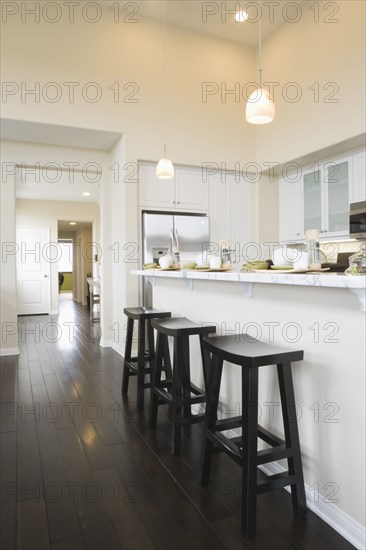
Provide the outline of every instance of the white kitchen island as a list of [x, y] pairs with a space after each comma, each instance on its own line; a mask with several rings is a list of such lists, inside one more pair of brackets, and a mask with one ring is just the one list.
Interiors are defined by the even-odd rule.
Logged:
[[[243, 273], [233, 271], [222, 273], [187, 271], [133, 270], [132, 274], [148, 277], [153, 286], [153, 307], [170, 310], [173, 316], [184, 316], [201, 323], [215, 323], [220, 334], [245, 333], [268, 342], [304, 350], [304, 361], [293, 364], [293, 372], [308, 506], [361, 549], [364, 535], [365, 501], [365, 327], [366, 277], [330, 273], [312, 274]], [[275, 369], [263, 367], [260, 371], [259, 415], [261, 424], [279, 436], [283, 435], [282, 418]], [[239, 367], [229, 364], [224, 367], [220, 398], [222, 415], [239, 414], [241, 400]], [[191, 347], [192, 378], [195, 383], [202, 384], [198, 343]]]

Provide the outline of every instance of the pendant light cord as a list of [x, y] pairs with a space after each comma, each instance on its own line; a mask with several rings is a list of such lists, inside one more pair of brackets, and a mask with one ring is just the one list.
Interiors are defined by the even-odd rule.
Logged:
[[259, 3], [260, 9], [260, 16], [258, 28], [259, 44], [259, 86], [261, 90], [262, 88], [262, 2]]
[[166, 0], [164, 0], [163, 7], [163, 127], [164, 149], [164, 158], [166, 158], [166, 152], [167, 130], [167, 75], [166, 46]]

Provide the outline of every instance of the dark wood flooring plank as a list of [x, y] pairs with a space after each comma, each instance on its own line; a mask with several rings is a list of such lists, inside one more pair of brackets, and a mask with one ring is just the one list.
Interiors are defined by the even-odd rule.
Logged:
[[16, 522], [17, 512], [16, 495], [17, 491], [16, 474], [16, 432], [7, 432], [0, 435], [0, 485], [1, 489], [0, 494], [0, 548], [3, 550], [13, 550], [16, 546]]
[[[100, 488], [94, 477], [83, 448], [82, 444], [74, 427], [58, 430], [61, 447], [67, 470], [69, 480], [72, 484], [72, 494], [78, 513], [82, 525], [90, 520], [95, 521], [102, 519], [109, 520], [108, 514], [101, 503]], [[83, 530], [84, 539], [85, 534]]]
[[86, 548], [84, 539], [81, 537], [77, 537], [75, 538], [69, 539], [51, 543], [51, 549], [54, 550], [85, 550]]
[[37, 430], [41, 461], [43, 485], [43, 490], [47, 511], [51, 542], [60, 541], [64, 539], [79, 537], [81, 536], [81, 529], [77, 512], [72, 496], [69, 484], [69, 480], [63, 458], [54, 419], [60, 412], [54, 406], [50, 407], [47, 392], [44, 386], [33, 386], [34, 399], [40, 406], [42, 413], [39, 421], [37, 424]]
[[46, 550], [50, 549], [50, 545], [47, 519], [46, 506], [44, 501], [42, 498], [38, 500], [27, 500], [23, 502], [18, 502], [17, 509], [17, 550]]
[[41, 415], [41, 411], [39, 403], [34, 402], [30, 380], [29, 371], [23, 369], [18, 371], [18, 402], [17, 425], [16, 431], [17, 437], [17, 497], [18, 501], [24, 501], [30, 499], [39, 498], [42, 494], [43, 484], [36, 425], [39, 420]]
[[28, 360], [31, 383], [32, 386], [39, 385], [44, 383], [43, 375], [41, 367], [41, 365], [38, 359], [36, 360]]
[[116, 471], [113, 467], [113, 469], [101, 470], [95, 473], [95, 477], [101, 487], [103, 503], [108, 510], [108, 513], [113, 523], [114, 529], [122, 548], [128, 548], [128, 550], [154, 550], [154, 547], [146, 531], [143, 523], [139, 518], [133, 505], [136, 496], [135, 491], [135, 487], [130, 484], [124, 484]]
[[78, 404], [77, 396], [74, 396], [70, 402], [65, 397], [56, 374], [44, 375], [45, 384], [50, 402], [54, 404], [54, 405], [59, 411], [55, 424], [57, 429], [67, 428], [73, 425], [73, 413]]
[[[83, 401], [84, 405], [87, 404], [92, 414], [96, 416], [96, 420], [93, 424], [105, 446], [106, 445], [114, 445], [123, 442], [120, 434], [116, 429], [108, 415], [107, 411], [113, 407], [115, 402], [111, 398], [105, 403], [105, 395], [99, 391], [99, 387], [94, 385], [89, 382], [85, 375], [75, 368], [73, 369], [69, 369], [69, 373], [79, 395]], [[96, 407], [92, 407], [94, 403]]]
[[4, 433], [13, 431], [16, 429], [17, 405], [17, 372], [18, 356], [9, 356], [1, 359], [0, 365], [1, 381], [0, 390], [1, 412], [0, 433]]
[[72, 420], [83, 446], [91, 468], [94, 471], [99, 469], [108, 468], [112, 466], [108, 455], [96, 429], [94, 420], [96, 415], [100, 414], [101, 410], [99, 405], [93, 402], [88, 402], [84, 403], [77, 391], [73, 383], [68, 370], [65, 369], [58, 371], [58, 379], [64, 395], [65, 401], [74, 405], [72, 409]]
[[177, 550], [186, 550], [191, 548], [185, 533], [180, 528], [172, 514], [172, 510], [167, 508], [165, 504], [161, 501], [150, 482], [141, 469], [136, 463], [126, 445], [118, 445], [108, 447], [109, 452], [113, 458], [114, 462], [114, 467], [118, 473], [122, 483], [129, 491], [133, 498], [132, 504], [147, 533], [155, 548], [167, 550], [174, 548]]

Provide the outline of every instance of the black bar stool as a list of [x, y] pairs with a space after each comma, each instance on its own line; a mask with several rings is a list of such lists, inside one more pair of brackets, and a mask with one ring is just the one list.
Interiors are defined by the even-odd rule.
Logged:
[[[204, 355], [208, 377], [208, 392], [199, 470], [200, 483], [208, 483], [212, 455], [215, 450], [223, 451], [242, 467], [242, 530], [249, 537], [254, 536], [256, 531], [256, 495], [291, 485], [293, 511], [296, 516], [304, 517], [306, 510], [306, 503], [293, 383], [292, 379], [291, 362], [303, 360], [303, 351], [293, 351], [256, 340], [248, 335], [242, 335], [216, 336], [203, 339]], [[277, 364], [277, 369], [284, 426], [285, 440], [280, 439], [262, 427], [258, 425], [258, 367]], [[217, 421], [217, 412], [223, 364], [224, 360], [240, 366], [242, 375], [242, 415]], [[281, 459], [288, 459], [288, 471], [267, 477], [257, 466]], [[242, 436], [234, 438], [226, 438], [221, 431], [242, 427]], [[263, 439], [271, 448], [257, 451], [257, 438]]]
[[[153, 330], [151, 326], [151, 320], [158, 318], [167, 318], [171, 317], [171, 313], [143, 307], [133, 307], [131, 308], [124, 308], [124, 312], [128, 319], [124, 359], [122, 385], [122, 394], [128, 394], [129, 380], [130, 376], [137, 376], [137, 408], [140, 412], [144, 407], [144, 388], [151, 388], [151, 383], [145, 383], [145, 374], [151, 374], [153, 370], [152, 366], [152, 362], [154, 358], [154, 339]], [[134, 320], [138, 321], [138, 352], [137, 356], [131, 356], [134, 325]], [[146, 343], [148, 347], [148, 351], [146, 354]]]
[[[156, 424], [158, 408], [160, 404], [170, 404], [172, 412], [171, 452], [175, 455], [180, 454], [181, 440], [181, 426], [203, 421], [204, 414], [191, 415], [191, 404], [206, 403], [206, 393], [191, 382], [190, 375], [189, 336], [198, 335], [200, 340], [201, 354], [203, 350], [202, 345], [202, 337], [216, 331], [216, 326], [212, 325], [203, 326], [183, 317], [160, 320], [152, 320], [152, 327], [157, 330], [156, 352], [152, 382], [152, 390], [150, 416], [150, 427], [154, 428]], [[173, 376], [172, 380], [166, 377], [162, 380], [163, 365], [168, 364], [170, 367], [170, 359], [168, 341], [168, 336], [172, 336], [174, 340], [173, 361]], [[203, 368], [204, 384], [206, 390], [206, 372]]]

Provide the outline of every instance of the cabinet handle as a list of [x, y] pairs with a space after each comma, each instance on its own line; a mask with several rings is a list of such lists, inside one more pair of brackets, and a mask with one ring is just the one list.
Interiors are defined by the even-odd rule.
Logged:
[[180, 204], [180, 201], [177, 201], [177, 204]]
[[295, 234], [298, 236], [300, 236], [300, 233]]
[[172, 201], [172, 204], [175, 204], [175, 201]]

